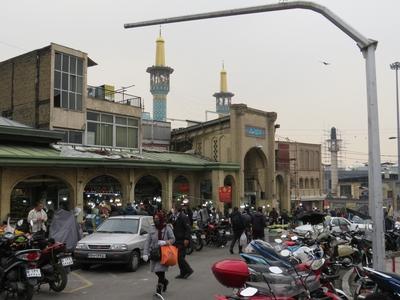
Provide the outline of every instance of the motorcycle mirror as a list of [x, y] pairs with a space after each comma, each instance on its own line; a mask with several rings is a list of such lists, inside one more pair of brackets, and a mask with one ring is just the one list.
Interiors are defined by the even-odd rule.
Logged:
[[289, 257], [290, 255], [290, 251], [286, 249], [285, 249], [280, 252], [281, 256], [285, 257]]
[[283, 272], [281, 268], [274, 266], [270, 267], [269, 266], [269, 271], [274, 274], [282, 274]]
[[298, 240], [298, 237], [297, 236], [293, 236], [292, 235], [291, 240], [294, 241]]
[[23, 219], [19, 219], [21, 220], [18, 220], [17, 224], [18, 226], [22, 226], [23, 224]]
[[250, 287], [243, 289], [240, 293], [241, 296], [246, 297], [251, 297], [255, 295], [258, 291], [258, 289], [253, 287]]
[[276, 239], [274, 240], [277, 244], [281, 244], [283, 241], [280, 239]]

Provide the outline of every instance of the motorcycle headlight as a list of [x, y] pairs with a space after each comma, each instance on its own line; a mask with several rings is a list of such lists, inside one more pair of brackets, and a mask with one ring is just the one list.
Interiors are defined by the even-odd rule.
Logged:
[[112, 244], [111, 247], [112, 250], [128, 250], [128, 246], [125, 244]]
[[76, 249], [88, 249], [87, 245], [84, 243], [78, 243], [76, 247]]

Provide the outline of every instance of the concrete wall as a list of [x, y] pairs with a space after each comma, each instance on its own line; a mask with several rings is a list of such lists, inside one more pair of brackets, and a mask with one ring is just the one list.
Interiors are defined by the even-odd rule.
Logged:
[[87, 97], [86, 102], [86, 109], [88, 110], [92, 110], [96, 111], [109, 113], [122, 115], [132, 117], [140, 118], [141, 116], [141, 109], [138, 107], [136, 107], [125, 104], [116, 103], [111, 101], [105, 100], [94, 99], [89, 97]]

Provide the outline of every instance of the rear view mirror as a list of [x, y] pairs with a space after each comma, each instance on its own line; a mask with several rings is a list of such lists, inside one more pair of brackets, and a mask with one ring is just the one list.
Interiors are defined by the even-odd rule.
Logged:
[[283, 272], [281, 268], [274, 266], [270, 267], [269, 266], [269, 271], [274, 274], [282, 274]]
[[140, 235], [144, 235], [148, 233], [147, 231], [143, 230], [141, 230], [140, 233]]
[[289, 257], [290, 255], [290, 251], [286, 249], [285, 249], [281, 251], [280, 254], [281, 256], [285, 257]]
[[251, 297], [255, 295], [258, 291], [258, 289], [253, 287], [250, 287], [243, 289], [240, 293], [241, 296], [246, 297]]

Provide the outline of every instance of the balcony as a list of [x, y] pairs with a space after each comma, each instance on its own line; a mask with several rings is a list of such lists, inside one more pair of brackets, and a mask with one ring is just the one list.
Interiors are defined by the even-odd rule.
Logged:
[[94, 99], [99, 100], [107, 101], [117, 103], [131, 106], [135, 107], [142, 108], [142, 104], [141, 97], [128, 94], [124, 92], [116, 91], [110, 85], [110, 88], [106, 85], [96, 87], [87, 85], [87, 96]]

